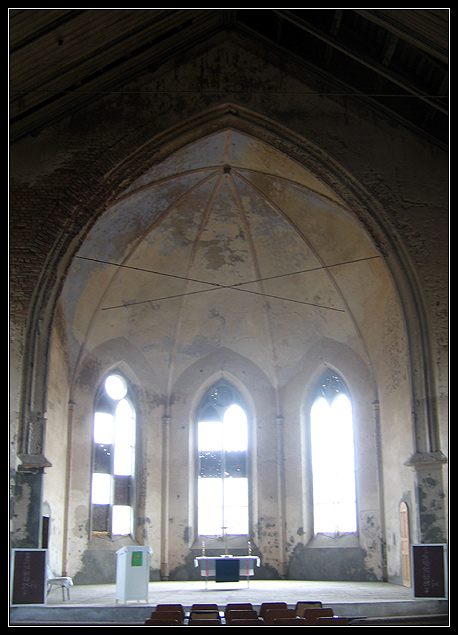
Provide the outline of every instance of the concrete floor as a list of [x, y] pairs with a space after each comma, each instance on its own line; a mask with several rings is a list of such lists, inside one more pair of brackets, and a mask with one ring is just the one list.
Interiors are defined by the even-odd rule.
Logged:
[[[245, 579], [234, 583], [217, 583], [213, 581], [208, 582], [207, 589], [203, 581], [167, 582], [149, 582], [148, 605], [171, 602], [180, 603], [188, 607], [197, 602], [209, 602], [225, 605], [231, 602], [250, 602], [255, 605], [259, 605], [263, 602], [278, 600], [293, 604], [303, 599], [319, 600], [325, 603], [361, 603], [378, 601], [403, 602], [412, 600], [412, 589], [402, 586], [380, 583], [333, 582], [266, 580], [250, 580], [248, 585]], [[116, 606], [116, 585], [107, 585], [73, 586], [70, 590], [70, 600], [63, 602], [61, 590], [57, 588], [53, 589], [48, 596], [47, 606], [67, 605]], [[128, 605], [139, 604], [136, 602], [127, 602]]]
[[70, 600], [63, 601], [61, 590], [57, 588], [53, 589], [48, 596], [46, 606], [24, 607], [11, 607], [10, 612], [11, 624], [84, 625], [137, 625], [141, 625], [158, 603], [181, 603], [187, 611], [195, 603], [204, 602], [217, 603], [221, 611], [230, 602], [251, 602], [257, 609], [264, 601], [285, 601], [291, 608], [300, 600], [319, 600], [325, 605], [333, 608], [334, 614], [354, 618], [377, 618], [389, 616], [432, 616], [448, 614], [448, 602], [444, 600], [414, 600], [411, 588], [385, 583], [328, 582], [305, 581], [251, 580], [248, 586], [246, 580], [235, 583], [217, 583], [210, 580], [206, 589], [204, 581], [174, 582], [150, 582], [148, 602], [130, 602], [123, 604], [116, 602], [116, 585], [75, 586], [70, 589]]

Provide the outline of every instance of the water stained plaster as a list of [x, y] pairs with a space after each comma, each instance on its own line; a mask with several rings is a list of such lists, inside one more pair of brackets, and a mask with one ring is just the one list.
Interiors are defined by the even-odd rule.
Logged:
[[[358, 225], [323, 183], [293, 162], [275, 160], [272, 149], [232, 130], [215, 135], [181, 151], [134, 183], [121, 200], [100, 219], [81, 248], [67, 279], [62, 299], [69, 326], [70, 356], [73, 373], [84, 355], [110, 337], [127, 336], [150, 360], [154, 351], [153, 367], [168, 368], [169, 386], [201, 348], [210, 351], [222, 346], [245, 348], [247, 342], [254, 342], [261, 366], [268, 369], [273, 382], [282, 384], [288, 379], [283, 368], [298, 361], [293, 352], [303, 350], [300, 342], [339, 331], [339, 338], [357, 348], [364, 357], [364, 343], [354, 319], [363, 324], [366, 305], [374, 303], [373, 289], [381, 299], [391, 290], [381, 263], [369, 260], [380, 256]], [[361, 260], [344, 266], [326, 270], [322, 266]]]
[[[137, 179], [96, 222], [71, 265], [59, 303], [67, 326], [69, 376], [76, 405], [74, 454], [89, 457], [91, 384], [123, 359], [142, 397], [144, 421], [140, 454], [141, 494], [137, 525], [141, 540], [153, 545], [152, 570], [168, 577], [192, 576], [191, 562], [195, 537], [192, 507], [192, 417], [204, 379], [208, 388], [213, 377], [227, 376], [252, 397], [251, 415], [257, 494], [253, 506], [253, 535], [265, 568], [259, 575], [284, 575], [288, 566], [298, 575], [308, 575], [302, 556], [311, 539], [308, 503], [296, 489], [308, 482], [296, 476], [304, 471], [304, 448], [298, 445], [300, 408], [285, 418], [286, 477], [276, 441], [279, 417], [288, 409], [287, 388], [310, 364], [309, 353], [326, 341], [358, 358], [370, 395], [375, 383], [391, 390], [395, 376], [400, 377], [395, 388], [405, 392], [406, 343], [396, 295], [381, 254], [354, 215], [320, 178], [284, 155], [249, 136], [228, 128], [184, 147]], [[364, 414], [359, 436], [362, 510], [377, 508], [378, 496], [372, 415]], [[362, 541], [347, 564], [352, 576], [380, 576], [380, 519], [375, 512], [369, 524], [361, 517]], [[80, 580], [88, 579], [98, 558], [114, 558], [106, 542], [84, 546], [87, 524], [73, 527], [69, 534], [69, 566], [81, 571]], [[79, 518], [89, 517], [80, 500], [87, 499], [87, 459], [72, 463], [73, 502]], [[286, 479], [285, 515], [279, 518], [279, 482]], [[397, 375], [384, 353], [387, 346], [396, 348]], [[169, 473], [163, 458], [165, 433], [171, 450]], [[399, 450], [409, 456], [410, 446]]]
[[[58, 226], [68, 214], [63, 230], [74, 242], [60, 239], [62, 268], [68, 274], [58, 304], [47, 374], [46, 454], [53, 466], [43, 476], [44, 499], [51, 513], [53, 565], [80, 581], [111, 581], [116, 548], [129, 539], [96, 540], [90, 537], [90, 458], [94, 393], [108, 371], [117, 369], [128, 378], [135, 397], [138, 417], [137, 510], [135, 541], [153, 547], [152, 571], [187, 576], [195, 574], [192, 561], [196, 552], [193, 483], [193, 427], [196, 406], [205, 389], [223, 376], [242, 390], [250, 411], [253, 468], [252, 535], [263, 565], [260, 575], [307, 575], [308, 553], [320, 553], [311, 528], [310, 475], [306, 439], [308, 396], [325, 365], [339, 369], [352, 391], [356, 412], [359, 529], [357, 552], [350, 574], [382, 576], [381, 541], [385, 539], [389, 579], [400, 579], [399, 496], [412, 501], [412, 536], [438, 539], [442, 477], [432, 469], [417, 482], [406, 460], [422, 442], [415, 435], [412, 413], [421, 421], [421, 405], [410, 400], [428, 398], [421, 389], [423, 372], [435, 371], [421, 348], [421, 339], [437, 335], [437, 307], [431, 314], [432, 330], [417, 331], [417, 318], [404, 323], [400, 302], [408, 315], [416, 314], [415, 275], [421, 280], [432, 307], [443, 271], [444, 224], [433, 210], [442, 210], [444, 162], [422, 140], [411, 142], [410, 133], [350, 100], [330, 100], [304, 84], [304, 74], [293, 76], [290, 68], [261, 60], [257, 45], [248, 53], [226, 39], [204, 54], [183, 58], [135, 83], [133, 94], [109, 98], [17, 147], [14, 174], [23, 189], [18, 210], [24, 219], [45, 219]], [[18, 494], [16, 514], [25, 516], [33, 497], [25, 487]], [[171, 98], [178, 86], [208, 87], [216, 96], [196, 92]], [[75, 243], [94, 220], [69, 270], [67, 265]], [[39, 335], [29, 343], [45, 359], [39, 323], [31, 322]], [[336, 542], [327, 562], [345, 557]], [[284, 461], [278, 455], [279, 429], [284, 431]], [[36, 365], [35, 379], [44, 376], [45, 364]], [[32, 397], [46, 392], [34, 381]], [[409, 370], [420, 378], [412, 391]], [[54, 312], [54, 305], [48, 302], [42, 313]], [[69, 489], [61, 496], [57, 480]], [[223, 95], [237, 104], [219, 103]], [[409, 353], [405, 328], [412, 339]]]

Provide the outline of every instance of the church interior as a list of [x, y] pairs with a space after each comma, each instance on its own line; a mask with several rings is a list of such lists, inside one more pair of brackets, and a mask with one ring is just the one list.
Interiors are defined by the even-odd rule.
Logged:
[[201, 583], [209, 561], [217, 577], [221, 560], [249, 563], [251, 582], [383, 583], [411, 591], [415, 585], [414, 546], [441, 546], [446, 555], [448, 540], [448, 246], [449, 234], [448, 9], [9, 9], [9, 194], [10, 552], [44, 551], [53, 576], [71, 578], [73, 589], [116, 584], [120, 553], [143, 554], [149, 583]]

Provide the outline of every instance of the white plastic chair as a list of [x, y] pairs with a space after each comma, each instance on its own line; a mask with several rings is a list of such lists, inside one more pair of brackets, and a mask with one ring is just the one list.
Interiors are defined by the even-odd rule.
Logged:
[[54, 586], [60, 586], [62, 589], [62, 598], [65, 602], [65, 588], [67, 591], [67, 599], [71, 599], [70, 598], [69, 588], [74, 585], [71, 577], [64, 576], [60, 577], [55, 577], [48, 564], [47, 569], [47, 594], [48, 596], [51, 590]]

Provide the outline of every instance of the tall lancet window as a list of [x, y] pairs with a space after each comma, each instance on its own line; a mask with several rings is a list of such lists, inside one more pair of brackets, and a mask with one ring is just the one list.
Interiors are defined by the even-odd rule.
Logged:
[[204, 399], [199, 410], [197, 426], [198, 476], [197, 488], [198, 532], [201, 536], [216, 536], [247, 535], [249, 530], [248, 455], [248, 426], [246, 414], [238, 394], [233, 387], [225, 383], [219, 383], [212, 388]]
[[120, 374], [111, 374], [106, 379], [100, 389], [95, 404], [93, 427], [92, 486], [91, 493], [91, 526], [93, 535], [130, 535], [133, 531], [133, 507], [134, 491], [133, 482], [135, 462], [135, 411], [125, 379]]
[[322, 533], [330, 534], [353, 533], [357, 531], [357, 518], [355, 472], [354, 442], [352, 404], [345, 383], [336, 373], [329, 370], [324, 373], [319, 383], [310, 414], [313, 487], [313, 513], [315, 534]]

